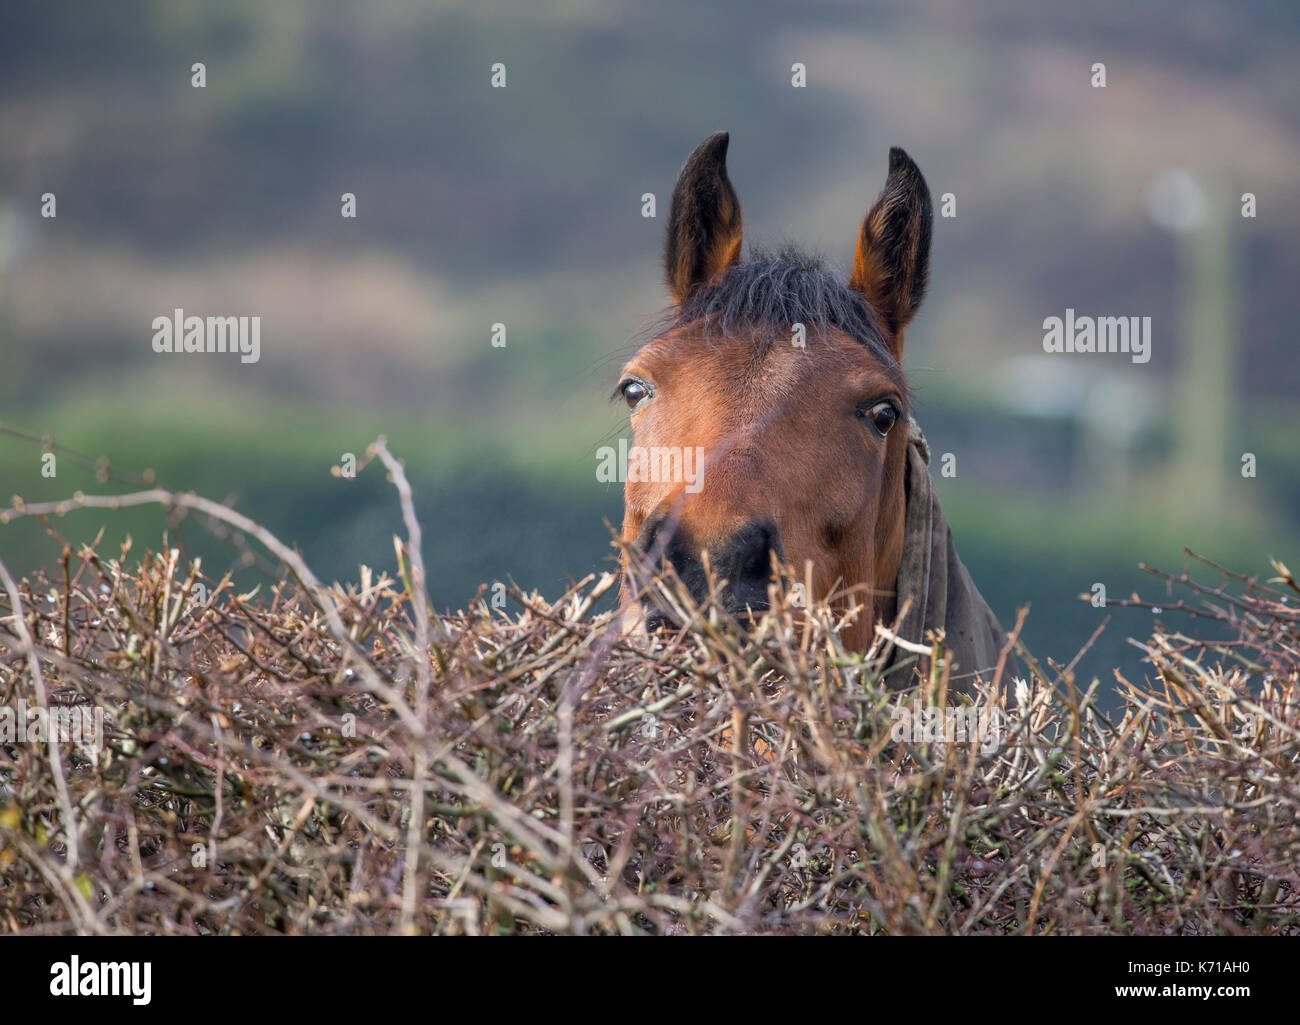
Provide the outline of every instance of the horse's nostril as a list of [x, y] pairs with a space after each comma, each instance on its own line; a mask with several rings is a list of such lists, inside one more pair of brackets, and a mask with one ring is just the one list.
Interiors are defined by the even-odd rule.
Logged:
[[647, 519], [643, 524], [636, 539], [636, 547], [643, 552], [648, 552], [657, 539], [660, 530], [664, 522], [664, 516], [654, 516]]
[[762, 538], [751, 547], [743, 571], [745, 576], [761, 576], [765, 578], [772, 572], [771, 555], [772, 549], [770, 539]]
[[769, 520], [750, 522], [738, 532], [718, 555], [719, 573], [729, 579], [728, 591], [735, 600], [753, 605], [766, 604], [767, 585], [773, 571], [772, 556], [780, 557], [782, 553], [778, 528]]

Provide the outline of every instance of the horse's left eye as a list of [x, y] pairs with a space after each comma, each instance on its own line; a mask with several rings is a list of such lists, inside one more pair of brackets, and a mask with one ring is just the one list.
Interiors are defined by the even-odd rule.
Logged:
[[858, 418], [870, 425], [880, 438], [884, 438], [896, 423], [901, 415], [893, 402], [883, 401], [874, 404], [869, 407], [860, 407], [858, 411]]

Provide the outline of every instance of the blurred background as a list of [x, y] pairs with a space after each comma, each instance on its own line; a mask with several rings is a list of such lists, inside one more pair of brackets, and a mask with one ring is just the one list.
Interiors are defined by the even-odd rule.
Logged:
[[[916, 413], [936, 454], [953, 453], [958, 474], [937, 484], [963, 559], [1004, 624], [1029, 602], [1028, 644], [1037, 655], [1067, 662], [1108, 614], [1112, 622], [1082, 664], [1089, 674], [1142, 673], [1127, 637], [1149, 633], [1151, 612], [1095, 608], [1078, 597], [1102, 582], [1110, 597], [1163, 594], [1138, 562], [1181, 570], [1184, 545], [1244, 572], [1269, 574], [1268, 556], [1300, 564], [1300, 362], [1295, 353], [1300, 259], [1300, 8], [1289, 2], [906, 3], [600, 2], [121, 0], [111, 3], [6, 3], [0, 10], [0, 423], [174, 486], [228, 501], [298, 546], [324, 579], [353, 580], [361, 563], [392, 571], [398, 503], [375, 467], [348, 481], [329, 469], [382, 433], [407, 464], [426, 534], [431, 591], [441, 607], [463, 607], [483, 584], [511, 580], [554, 597], [573, 579], [612, 565], [606, 522], [621, 519], [621, 487], [596, 482], [596, 449], [627, 433], [626, 410], [605, 401], [640, 331], [664, 306], [660, 259], [670, 191], [683, 158], [709, 132], [731, 131], [730, 166], [750, 243], [792, 241], [847, 266], [859, 220], [884, 182], [889, 146], [904, 146], [957, 216], [936, 218], [930, 296], [908, 335], [907, 368], [916, 389]], [[153, 353], [151, 320], [178, 307], [197, 315], [260, 315], [262, 359]], [[0, 433], [0, 493], [33, 501], [128, 488], [63, 455], [43, 478], [40, 446]], [[1151, 316], [1153, 357], [1043, 354], [1043, 321], [1070, 308], [1083, 316]], [[77, 512], [56, 524], [68, 539], [158, 548], [167, 525], [157, 511]], [[61, 548], [36, 522], [0, 527], [0, 554], [16, 572], [54, 565]], [[186, 526], [185, 544], [219, 575], [235, 554]], [[642, 217], [642, 194], [655, 194], [659, 217]], [[356, 195], [356, 218], [341, 217], [342, 194]], [[806, 88], [791, 87], [794, 63], [806, 65]], [[206, 65], [206, 87], [191, 86], [193, 63]], [[492, 347], [492, 324], [506, 324], [506, 346]], [[44, 194], [55, 194], [57, 217], [41, 217]], [[505, 65], [506, 88], [490, 87], [495, 63]], [[1242, 217], [1244, 192], [1255, 196], [1256, 217]]]

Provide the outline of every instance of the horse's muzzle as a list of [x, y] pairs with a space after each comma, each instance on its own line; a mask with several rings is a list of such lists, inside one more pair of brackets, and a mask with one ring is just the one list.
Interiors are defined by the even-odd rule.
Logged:
[[[779, 530], [771, 519], [755, 519], [747, 523], [722, 544], [708, 549], [708, 559], [715, 581], [723, 582], [718, 601], [722, 609], [742, 622], [769, 607], [768, 587], [783, 556]], [[699, 546], [692, 543], [680, 525], [668, 535], [669, 518], [660, 516], [647, 521], [638, 538], [638, 547], [650, 557], [671, 565], [697, 604], [704, 603], [710, 591], [709, 580]], [[647, 607], [646, 627], [651, 630], [673, 625], [671, 617], [660, 608], [648, 594], [641, 599]]]

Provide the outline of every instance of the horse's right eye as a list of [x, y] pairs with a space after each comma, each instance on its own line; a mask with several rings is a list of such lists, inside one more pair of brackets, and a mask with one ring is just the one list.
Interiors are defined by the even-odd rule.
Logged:
[[622, 385], [621, 392], [630, 409], [634, 409], [650, 397], [650, 389], [640, 381], [630, 380]]

